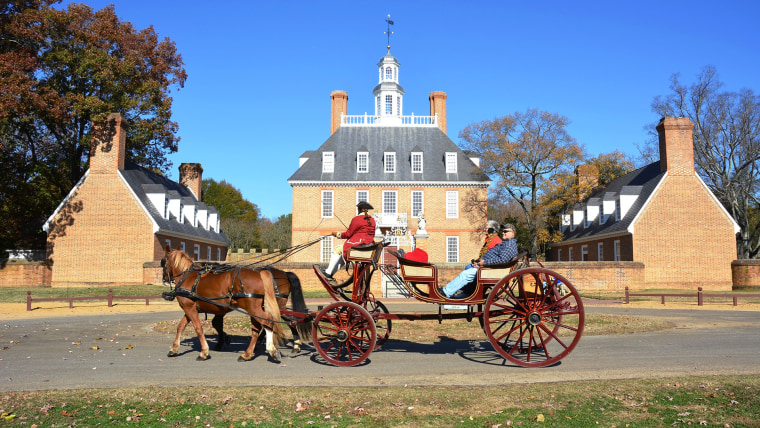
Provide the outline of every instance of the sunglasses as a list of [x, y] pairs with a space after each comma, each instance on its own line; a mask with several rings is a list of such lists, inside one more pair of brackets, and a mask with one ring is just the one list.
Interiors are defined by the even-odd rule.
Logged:
[[505, 230], [501, 233], [504, 234], [514, 232], [511, 230]]

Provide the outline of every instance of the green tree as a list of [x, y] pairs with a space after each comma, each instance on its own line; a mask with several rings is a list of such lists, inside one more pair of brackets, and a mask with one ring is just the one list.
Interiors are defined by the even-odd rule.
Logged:
[[[760, 203], [760, 97], [748, 88], [737, 92], [721, 91], [723, 85], [714, 67], [709, 66], [704, 68], [691, 85], [682, 83], [678, 74], [672, 76], [669, 95], [655, 97], [651, 108], [660, 116], [688, 117], [694, 124], [693, 136], [696, 170], [711, 190], [737, 222], [741, 229], [737, 237], [737, 251], [739, 259], [756, 258], [760, 252], [760, 219], [756, 216]], [[655, 126], [650, 126], [650, 132], [656, 137]]]
[[566, 117], [536, 109], [529, 109], [525, 112], [518, 112], [492, 120], [468, 125], [459, 134], [465, 148], [478, 153], [481, 158], [481, 167], [484, 172], [496, 180], [496, 191], [508, 195], [518, 203], [524, 215], [530, 238], [529, 252], [533, 255], [537, 254], [539, 247], [539, 231], [544, 225], [547, 216], [544, 207], [540, 205], [540, 199], [558, 175], [567, 174], [584, 156], [583, 149], [567, 132], [566, 128], [570, 121]]
[[[177, 124], [171, 120], [172, 99], [169, 94], [172, 88], [182, 87], [187, 77], [181, 55], [169, 38], [160, 41], [152, 27], [137, 31], [131, 23], [119, 21], [112, 6], [96, 11], [83, 4], [71, 4], [63, 11], [50, 6], [58, 2], [47, 0], [4, 1], [0, 7], [0, 105], [0, 168], [5, 172], [0, 217], [3, 227], [0, 240], [5, 246], [44, 246], [44, 235], [38, 232], [44, 220], [83, 175], [87, 167], [94, 125], [100, 124], [112, 112], [122, 113], [130, 124], [127, 134], [127, 159], [146, 167], [166, 171], [171, 165], [166, 155], [177, 151]], [[27, 221], [30, 228], [15, 229], [9, 233], [6, 225], [18, 225]]]
[[201, 188], [203, 202], [214, 207], [219, 211], [221, 228], [230, 241], [232, 249], [242, 249], [261, 248], [261, 241], [259, 235], [259, 209], [255, 204], [245, 199], [239, 190], [224, 180], [218, 182], [211, 178], [202, 179]]
[[261, 234], [262, 248], [277, 249], [283, 249], [291, 247], [292, 227], [292, 214], [280, 215], [275, 221], [265, 218], [261, 220], [259, 229]]

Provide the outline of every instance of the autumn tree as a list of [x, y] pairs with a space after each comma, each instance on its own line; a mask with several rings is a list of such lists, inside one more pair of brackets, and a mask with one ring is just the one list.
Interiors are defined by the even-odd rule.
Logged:
[[566, 128], [570, 121], [566, 117], [536, 109], [524, 111], [467, 126], [459, 134], [465, 148], [480, 154], [482, 170], [496, 181], [496, 191], [508, 196], [518, 203], [524, 216], [530, 237], [530, 245], [529, 252], [534, 256], [538, 251], [539, 230], [543, 227], [546, 216], [545, 209], [539, 203], [541, 197], [556, 177], [571, 171], [584, 156], [583, 149], [567, 132]]
[[224, 180], [218, 182], [212, 178], [202, 179], [201, 188], [203, 202], [216, 208], [220, 216], [221, 229], [230, 241], [230, 249], [242, 249], [261, 248], [261, 243], [259, 235], [259, 209], [255, 204], [245, 199], [239, 190]]
[[[684, 84], [677, 73], [671, 77], [670, 94], [656, 97], [652, 104], [652, 110], [660, 116], [688, 117], [693, 123], [694, 156], [697, 172], [739, 225], [741, 230], [737, 237], [737, 252], [740, 259], [757, 258], [760, 251], [760, 219], [757, 214], [760, 204], [759, 194], [760, 176], [760, 97], [748, 88], [735, 92], [721, 90], [723, 85], [714, 67], [704, 67], [692, 85]], [[655, 126], [650, 126], [653, 138], [656, 138]]]
[[169, 38], [160, 41], [153, 27], [137, 31], [131, 23], [120, 21], [111, 5], [96, 12], [85, 4], [71, 4], [62, 10], [53, 8], [51, 0], [13, 0], [2, 2], [0, 9], [0, 165], [4, 173], [0, 209], [0, 242], [5, 246], [44, 247], [44, 235], [39, 232], [42, 223], [82, 176], [87, 168], [94, 126], [104, 121], [109, 113], [118, 112], [124, 115], [130, 124], [127, 133], [127, 158], [142, 166], [165, 172], [171, 165], [166, 155], [177, 151], [177, 124], [171, 120], [171, 89], [182, 87], [187, 78], [182, 58]]
[[285, 249], [291, 247], [292, 225], [292, 214], [280, 215], [275, 221], [267, 218], [261, 219], [259, 227], [261, 238], [263, 248], [276, 249]]

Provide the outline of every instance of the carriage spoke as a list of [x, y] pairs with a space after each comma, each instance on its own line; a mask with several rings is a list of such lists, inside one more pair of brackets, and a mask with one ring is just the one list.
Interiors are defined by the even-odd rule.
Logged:
[[[360, 363], [366, 359], [374, 348], [376, 337], [375, 325], [371, 315], [362, 307], [352, 302], [337, 301], [324, 308], [316, 317], [313, 324], [313, 338], [319, 354], [329, 363], [341, 366], [352, 366]], [[323, 331], [331, 332], [326, 336]]]

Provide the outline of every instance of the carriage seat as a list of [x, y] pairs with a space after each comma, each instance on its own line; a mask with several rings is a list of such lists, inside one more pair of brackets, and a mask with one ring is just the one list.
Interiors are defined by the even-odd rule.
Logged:
[[512, 272], [520, 261], [526, 257], [527, 252], [524, 252], [514, 257], [513, 259], [506, 263], [497, 265], [485, 266], [479, 268], [476, 280], [479, 283], [485, 286], [493, 286]]
[[346, 261], [351, 261], [359, 263], [370, 263], [374, 262], [377, 263], [380, 257], [382, 248], [383, 248], [382, 242], [372, 242], [374, 243], [363, 244], [352, 247], [348, 250], [348, 254], [346, 256]]
[[412, 260], [404, 257], [396, 251], [388, 250], [390, 254], [397, 258], [399, 265], [399, 274], [404, 281], [410, 283], [419, 291], [430, 295], [430, 291], [424, 292], [416, 286], [419, 284], [428, 285], [428, 291], [437, 288], [438, 280], [438, 274], [436, 266], [430, 263]]

